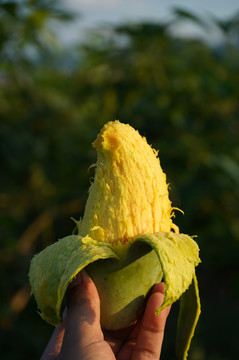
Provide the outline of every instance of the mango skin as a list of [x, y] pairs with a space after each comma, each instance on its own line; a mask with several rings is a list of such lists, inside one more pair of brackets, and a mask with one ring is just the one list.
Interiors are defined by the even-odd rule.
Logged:
[[99, 260], [87, 266], [86, 270], [93, 280], [97, 288], [100, 297], [101, 311], [101, 326], [107, 330], [116, 330], [128, 327], [138, 319], [142, 313], [145, 307], [145, 303], [150, 293], [152, 286], [160, 282], [163, 276], [162, 270], [156, 252], [145, 243], [138, 242], [132, 245], [124, 261], [119, 263], [116, 259]]

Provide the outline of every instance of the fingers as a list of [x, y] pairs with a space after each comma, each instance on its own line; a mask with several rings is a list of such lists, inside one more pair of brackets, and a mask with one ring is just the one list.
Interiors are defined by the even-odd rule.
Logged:
[[162, 345], [166, 320], [170, 310], [170, 307], [165, 308], [157, 317], [155, 314], [157, 308], [162, 305], [163, 301], [164, 293], [164, 284], [160, 283], [153, 288], [146, 307], [145, 312], [141, 320], [137, 324], [128, 339], [124, 346], [119, 353], [117, 357], [118, 360], [132, 359], [133, 360], [142, 360], [159, 359]]
[[51, 360], [56, 359], [60, 352], [64, 335], [65, 331], [65, 328], [64, 323], [60, 326], [56, 327], [52, 335], [44, 352], [41, 358], [41, 360]]
[[160, 312], [158, 316], [155, 315], [157, 308], [162, 305], [163, 301], [164, 293], [164, 285], [165, 284], [161, 283], [155, 286], [150, 297], [148, 301], [142, 321], [141, 328], [138, 335], [137, 342], [132, 355], [132, 360], [140, 360], [159, 359], [163, 340], [165, 326], [167, 317], [169, 313], [170, 309], [169, 307]]
[[77, 275], [76, 279], [72, 282], [68, 288], [66, 295], [67, 304], [67, 308], [66, 327], [68, 328], [68, 332], [73, 329], [81, 332], [83, 328], [87, 332], [84, 336], [82, 341], [91, 342], [92, 337], [97, 338], [102, 338], [102, 334], [100, 326], [100, 301], [98, 293], [96, 288], [93, 282], [90, 278], [85, 270], [83, 270]]
[[[65, 332], [60, 357], [61, 360], [90, 359], [107, 359], [111, 360], [113, 354], [109, 346], [103, 340], [103, 335], [100, 324], [100, 299], [96, 288], [93, 282], [87, 274], [85, 269], [78, 274], [76, 278], [69, 287], [66, 294], [67, 306], [67, 314], [65, 322]], [[102, 353], [104, 353], [104, 357], [100, 357]]]
[[110, 346], [115, 355], [117, 354], [128, 337], [134, 327], [134, 325], [132, 325], [129, 327], [124, 329], [113, 331], [104, 331], [104, 337], [107, 342]]
[[125, 342], [123, 346], [120, 350], [117, 355], [117, 360], [121, 360], [130, 359], [136, 345], [138, 336], [140, 331], [141, 325], [141, 320], [139, 320], [136, 324], [128, 337], [127, 341]]

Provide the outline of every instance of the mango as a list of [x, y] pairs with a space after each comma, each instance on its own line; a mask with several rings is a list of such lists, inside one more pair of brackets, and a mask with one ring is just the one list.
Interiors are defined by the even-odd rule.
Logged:
[[180, 299], [180, 312], [178, 325], [177, 346], [178, 359], [186, 360], [188, 351], [200, 313], [200, 303], [195, 268], [200, 262], [198, 245], [192, 237], [179, 233], [179, 229], [172, 221], [174, 214], [169, 197], [166, 176], [162, 170], [157, 153], [138, 132], [129, 125], [114, 121], [106, 124], [100, 132], [93, 144], [98, 156], [95, 168], [95, 176], [90, 188], [83, 218], [77, 222], [78, 235], [70, 235], [54, 243], [32, 259], [29, 274], [30, 282], [42, 319], [56, 326], [61, 323], [62, 303], [67, 287], [80, 270], [86, 268], [96, 285], [101, 301], [101, 326], [108, 330], [115, 330], [124, 328], [135, 322], [143, 312], [147, 298], [153, 285], [163, 280], [165, 284], [165, 293], [163, 305], [157, 310], [155, 316], [165, 307]]

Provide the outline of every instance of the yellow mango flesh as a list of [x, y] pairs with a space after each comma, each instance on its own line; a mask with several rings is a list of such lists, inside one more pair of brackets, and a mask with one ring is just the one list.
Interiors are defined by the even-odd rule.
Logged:
[[98, 241], [104, 241], [113, 243], [121, 242], [125, 242], [141, 234], [168, 231], [177, 227], [172, 223], [171, 216], [171, 205], [168, 195], [168, 187], [166, 181], [166, 176], [163, 172], [156, 152], [138, 132], [129, 125], [114, 121], [106, 124], [101, 131], [93, 145], [96, 149], [98, 154], [94, 183], [91, 185], [83, 219], [79, 224], [79, 233], [82, 237], [88, 235]]

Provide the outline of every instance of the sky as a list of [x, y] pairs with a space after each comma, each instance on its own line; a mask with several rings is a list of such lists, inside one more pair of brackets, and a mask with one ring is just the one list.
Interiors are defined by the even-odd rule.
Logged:
[[[169, 0], [68, 0], [63, 7], [65, 7], [81, 14], [81, 19], [64, 31], [63, 36], [66, 40], [76, 40], [83, 36], [86, 29], [93, 29], [105, 24], [113, 24], [125, 22], [150, 21], [167, 21], [172, 15], [172, 9], [176, 7], [188, 10], [204, 18], [214, 16], [221, 19], [229, 18], [239, 11], [239, 0], [181, 0], [177, 1]], [[197, 34], [200, 30], [191, 24], [185, 23], [179, 26], [178, 31], [183, 35], [191, 34], [193, 33]]]

